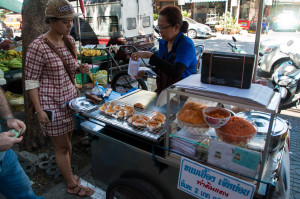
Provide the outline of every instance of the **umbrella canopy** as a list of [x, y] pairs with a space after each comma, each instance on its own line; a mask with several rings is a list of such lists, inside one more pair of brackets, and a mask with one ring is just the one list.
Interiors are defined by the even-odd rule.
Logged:
[[0, 7], [13, 11], [19, 13], [21, 13], [22, 8], [23, 0], [0, 0]]
[[187, 3], [195, 3], [210, 2], [218, 2], [227, 1], [225, 0], [184, 0], [186, 4]]

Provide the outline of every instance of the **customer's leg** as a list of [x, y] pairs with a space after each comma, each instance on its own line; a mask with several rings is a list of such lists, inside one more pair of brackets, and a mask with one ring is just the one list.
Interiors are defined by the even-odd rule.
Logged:
[[[72, 131], [68, 133], [68, 139], [69, 139], [68, 143], [70, 143], [69, 148], [69, 156], [71, 162], [72, 152], [72, 146], [71, 139], [73, 131], [72, 133]], [[78, 184], [80, 184], [80, 178], [76, 175], [73, 174], [73, 177], [77, 183]], [[71, 168], [72, 174], [73, 172]]]
[[70, 145], [69, 146], [69, 155], [71, 161], [72, 152], [72, 148], [71, 139], [73, 131], [72, 133], [72, 131], [68, 133], [68, 137]]
[[71, 172], [70, 153], [70, 146], [71, 144], [67, 133], [63, 135], [57, 136], [50, 136], [51, 139], [55, 147], [55, 156], [56, 162], [60, 170], [65, 181], [67, 186], [73, 186], [77, 183], [76, 182], [73, 177], [72, 170]]
[[1, 184], [0, 187], [0, 191], [6, 198], [13, 199], [17, 198], [30, 199], [43, 198], [41, 197], [36, 196], [32, 189], [32, 185], [28, 177], [18, 162], [16, 154], [15, 154], [11, 149], [7, 151], [5, 156], [0, 167], [0, 180]]
[[56, 162], [62, 174], [66, 184], [68, 193], [75, 194], [82, 196], [91, 196], [94, 192], [95, 191], [90, 188], [81, 186], [76, 181], [71, 170], [70, 157], [70, 153], [69, 149], [71, 144], [69, 140], [68, 134], [63, 134], [65, 135], [57, 136], [50, 136], [51, 139], [54, 144], [55, 148], [55, 156]]

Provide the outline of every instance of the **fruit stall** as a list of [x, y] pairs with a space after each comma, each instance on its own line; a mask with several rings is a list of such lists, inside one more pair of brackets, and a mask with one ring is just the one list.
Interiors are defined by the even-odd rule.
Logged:
[[77, 74], [76, 77], [76, 82], [78, 85], [78, 87], [81, 87], [82, 83], [86, 84], [92, 82], [92, 87], [97, 82], [101, 85], [106, 85], [109, 81], [109, 72], [108, 68], [111, 68], [111, 57], [109, 57], [114, 55], [109, 56], [105, 50], [101, 50], [93, 48], [82, 48], [81, 51], [81, 57], [79, 51], [78, 52], [78, 60], [79, 60], [83, 63], [88, 63], [90, 68], [90, 74]]
[[3, 50], [3, 48], [7, 49], [3, 43], [2, 41], [1, 46], [2, 50], [0, 50], [0, 81], [1, 87], [3, 87], [6, 92], [6, 95], [13, 110], [13, 111], [17, 111], [24, 110], [24, 101], [22, 93], [23, 93], [22, 86], [22, 51], [12, 50], [14, 49], [7, 50]]

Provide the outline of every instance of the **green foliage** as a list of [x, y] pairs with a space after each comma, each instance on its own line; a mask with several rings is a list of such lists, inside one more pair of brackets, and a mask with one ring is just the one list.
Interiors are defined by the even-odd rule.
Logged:
[[183, 17], [187, 17], [190, 18], [191, 17], [191, 13], [190, 13], [185, 10], [186, 11], [182, 11], [182, 15]]
[[154, 21], [157, 20], [158, 16], [158, 14], [156, 13], [153, 14], [153, 19]]
[[[219, 23], [220, 25], [224, 25], [224, 28], [227, 29], [238, 29], [242, 28], [238, 25], [240, 24], [236, 24], [236, 18], [232, 17], [228, 11], [226, 16], [225, 17], [225, 12], [222, 16], [219, 17]], [[225, 19], [226, 17], [226, 25], [225, 23]]]

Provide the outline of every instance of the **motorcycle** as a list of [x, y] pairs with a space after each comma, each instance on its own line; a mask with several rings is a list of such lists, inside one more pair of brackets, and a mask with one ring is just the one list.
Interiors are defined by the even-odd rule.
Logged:
[[236, 45], [237, 39], [236, 41], [235, 37], [232, 37], [233, 41], [234, 41], [234, 45], [230, 43], [227, 44], [232, 48], [232, 52], [237, 53], [244, 54], [248, 54], [243, 50], [238, 48]]
[[291, 61], [285, 61], [281, 63], [279, 67], [275, 70], [272, 76], [272, 82], [274, 86], [274, 91], [275, 91], [279, 92], [281, 96], [280, 109], [280, 110], [289, 108], [299, 104], [300, 100], [300, 54], [296, 53], [293, 53], [289, 52], [288, 54]]

